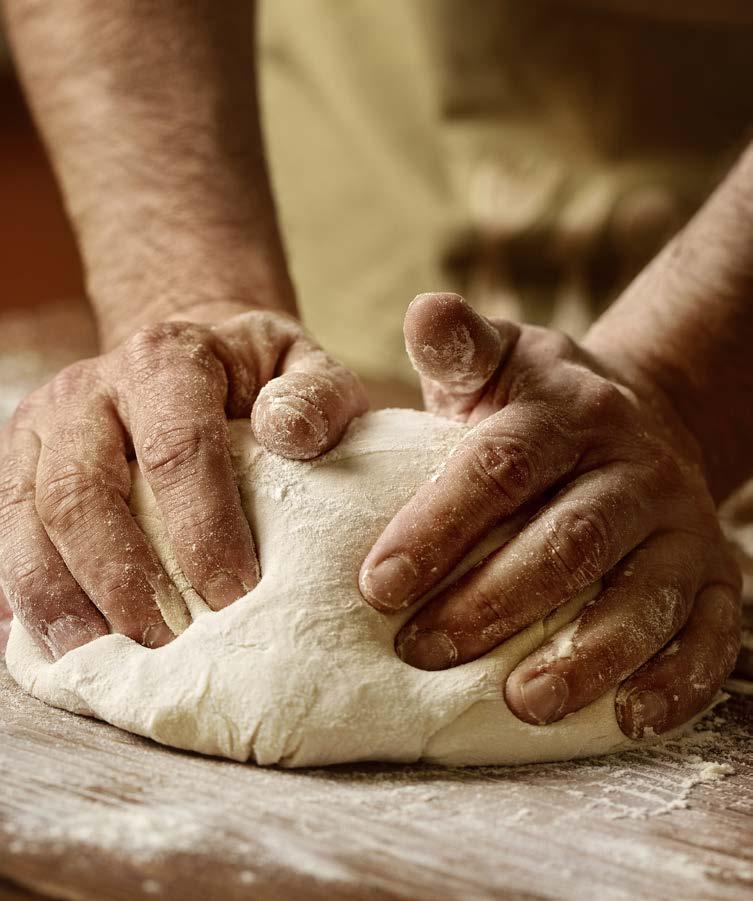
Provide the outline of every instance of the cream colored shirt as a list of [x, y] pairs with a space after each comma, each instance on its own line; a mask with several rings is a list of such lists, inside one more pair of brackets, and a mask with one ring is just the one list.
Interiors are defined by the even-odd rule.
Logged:
[[[401, 315], [416, 292], [438, 289], [461, 290], [484, 312], [553, 325], [577, 335], [703, 199], [738, 150], [753, 116], [753, 28], [728, 17], [711, 24], [698, 18], [699, 2], [689, 4], [691, 22], [654, 21], [646, 16], [604, 12], [589, 0], [573, 4], [548, 0], [276, 0], [262, 4], [261, 37], [262, 95], [269, 155], [286, 238], [306, 320], [317, 337], [338, 356], [372, 378], [411, 378], [402, 348]], [[629, 0], [614, 0], [606, 6], [625, 6]], [[658, 13], [672, 9], [658, 1]]]

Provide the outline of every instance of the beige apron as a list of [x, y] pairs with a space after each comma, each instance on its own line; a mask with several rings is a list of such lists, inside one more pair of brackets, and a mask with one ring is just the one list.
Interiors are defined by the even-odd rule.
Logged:
[[703, 199], [735, 154], [753, 117], [753, 27], [738, 23], [653, 21], [643, 16], [601, 12], [587, 0], [575, 5], [549, 0], [270, 0], [261, 6], [261, 74], [268, 149], [288, 246], [306, 320], [318, 338], [337, 355], [371, 378], [411, 378], [402, 349], [401, 315], [414, 293], [436, 289], [462, 290], [484, 312], [551, 325], [577, 335]]

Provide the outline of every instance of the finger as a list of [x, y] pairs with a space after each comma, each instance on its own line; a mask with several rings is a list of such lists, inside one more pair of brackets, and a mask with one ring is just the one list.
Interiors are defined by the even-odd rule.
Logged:
[[696, 599], [688, 623], [666, 650], [648, 662], [622, 685], [617, 695], [615, 707], [620, 728], [630, 738], [637, 739], [664, 733], [680, 726], [702, 712], [711, 704], [733, 668], [740, 645], [740, 603], [739, 588], [724, 582], [705, 586]]
[[421, 669], [440, 669], [475, 659], [534, 622], [538, 621], [599, 579], [651, 532], [656, 523], [656, 503], [645, 504], [646, 492], [638, 490], [634, 468], [620, 464], [581, 475], [533, 518], [516, 537], [432, 600], [398, 633], [396, 647], [403, 661]]
[[356, 376], [306, 339], [302, 338], [294, 343], [285, 355], [282, 365], [282, 374], [268, 382], [261, 390], [253, 408], [252, 423], [257, 439], [271, 451], [290, 459], [309, 459], [324, 453], [338, 443], [352, 419], [366, 411], [368, 404], [364, 390]]
[[434, 478], [424, 484], [388, 525], [364, 561], [360, 575], [360, 587], [365, 600], [378, 609], [386, 612], [407, 606], [440, 581], [493, 526], [549, 487], [573, 468], [579, 458], [575, 443], [566, 427], [545, 404], [519, 402], [510, 405], [485, 421], [471, 432]]
[[36, 511], [35, 502], [36, 474], [40, 448], [39, 439], [30, 429], [24, 428], [11, 430], [3, 443], [3, 463], [0, 475], [0, 586], [15, 615], [47, 657], [58, 659], [67, 652], [110, 632], [107, 624], [68, 570], [49, 538]]
[[229, 379], [227, 408], [232, 417], [251, 415], [256, 438], [271, 451], [292, 459], [310, 459], [328, 450], [338, 442], [351, 420], [366, 411], [368, 405], [364, 388], [353, 373], [333, 360], [305, 335], [298, 321], [288, 317], [253, 311], [236, 317], [211, 330], [219, 340], [216, 350], [225, 367]]
[[521, 720], [535, 725], [553, 722], [585, 706], [617, 686], [660, 650], [685, 623], [702, 578], [707, 549], [705, 541], [683, 532], [664, 532], [654, 536], [634, 552], [610, 574], [602, 592], [576, 620], [516, 667], [507, 680], [505, 694], [508, 706]]
[[419, 294], [410, 305], [405, 316], [404, 333], [407, 352], [414, 367], [421, 377], [427, 407], [430, 411], [462, 418], [473, 408], [502, 361], [510, 352], [519, 334], [518, 327], [508, 322], [492, 323], [477, 313], [458, 294], [440, 293]]
[[124, 398], [120, 399], [121, 413], [129, 426], [137, 459], [162, 515], [176, 557], [186, 577], [213, 609], [225, 607], [251, 590], [259, 581], [259, 568], [249, 525], [243, 512], [231, 460], [224, 406], [227, 386], [224, 369], [212, 349], [203, 328], [192, 330], [177, 326], [143, 331], [130, 342], [126, 355], [130, 366]]
[[113, 631], [127, 636], [147, 647], [162, 647], [174, 638], [173, 634], [164, 621], [158, 599], [165, 605], [181, 603], [177, 590], [167, 577], [150, 545], [129, 511], [127, 501], [130, 490], [130, 475], [125, 453], [123, 432], [113, 410], [105, 399], [91, 398], [88, 416], [71, 422], [53, 421], [44, 434], [37, 475], [36, 509], [49, 537], [70, 573], [109, 623]]
[[0, 590], [0, 654], [4, 653], [7, 646], [12, 619], [12, 612], [9, 604], [1, 588]]

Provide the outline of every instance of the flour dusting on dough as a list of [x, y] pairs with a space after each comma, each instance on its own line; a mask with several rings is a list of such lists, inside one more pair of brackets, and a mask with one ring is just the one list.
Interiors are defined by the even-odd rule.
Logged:
[[[569, 623], [595, 594], [595, 587], [477, 661], [442, 672], [422, 672], [400, 661], [394, 650], [394, 637], [413, 610], [387, 617], [363, 602], [356, 584], [360, 562], [387, 523], [468, 432], [465, 426], [411, 410], [391, 410], [367, 415], [354, 422], [340, 445], [322, 458], [306, 462], [286, 460], [271, 454], [255, 443], [249, 422], [232, 423], [232, 452], [245, 510], [256, 537], [263, 579], [249, 595], [219, 613], [211, 613], [177, 566], [151, 492], [136, 470], [131, 501], [135, 515], [181, 593], [182, 603], [162, 613], [179, 638], [165, 648], [150, 651], [119, 635], [106, 636], [49, 664], [17, 622], [13, 625], [7, 659], [10, 672], [27, 691], [50, 704], [93, 716], [172, 746], [264, 764], [299, 766], [363, 760], [414, 761], [421, 759], [449, 764], [508, 764], [602, 754], [628, 744], [615, 721], [613, 692], [561, 722], [543, 727], [521, 723], [505, 706], [502, 689], [506, 676], [520, 660]], [[466, 560], [466, 567], [512, 536], [500, 530]], [[568, 629], [560, 634], [560, 653], [568, 652]]]

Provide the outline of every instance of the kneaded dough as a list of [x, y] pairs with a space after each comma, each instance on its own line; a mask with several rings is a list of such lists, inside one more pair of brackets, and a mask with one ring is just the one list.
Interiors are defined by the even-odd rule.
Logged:
[[[412, 762], [420, 759], [448, 765], [505, 764], [558, 760], [609, 752], [629, 744], [616, 723], [613, 690], [585, 709], [553, 725], [536, 727], [521, 722], [508, 710], [501, 691], [506, 676], [520, 660], [574, 618], [596, 589], [585, 593], [482, 658], [446, 671], [424, 673], [399, 660], [392, 646], [396, 633], [415, 609], [392, 616], [381, 615], [362, 601], [357, 584], [359, 565], [387, 522], [423, 481], [432, 476], [468, 428], [412, 410], [389, 410], [363, 416], [353, 424], [338, 448], [314, 462], [290, 462], [270, 454], [255, 442], [249, 422], [231, 423], [233, 456], [245, 509], [256, 539], [264, 578], [250, 594], [221, 612], [212, 613], [188, 584], [174, 560], [150, 490], [135, 468], [131, 509], [181, 592], [185, 606], [162, 611], [178, 639], [160, 650], [148, 650], [121, 635], [108, 635], [49, 664], [20, 624], [14, 621], [7, 651], [7, 668], [26, 691], [51, 705], [94, 717], [168, 745], [212, 755], [291, 767], [369, 760]], [[465, 563], [465, 569], [506, 536], [498, 534]]]

